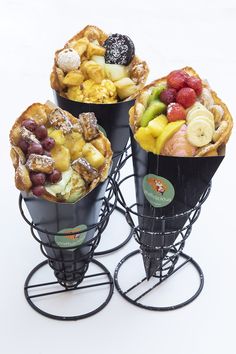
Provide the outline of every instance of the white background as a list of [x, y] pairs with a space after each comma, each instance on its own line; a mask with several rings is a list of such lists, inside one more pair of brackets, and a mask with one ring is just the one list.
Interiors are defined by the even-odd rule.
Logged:
[[[205, 274], [205, 285], [202, 293], [195, 302], [180, 310], [169, 312], [151, 312], [140, 309], [123, 300], [116, 291], [109, 305], [97, 315], [78, 322], [62, 322], [50, 320], [38, 314], [29, 307], [24, 298], [23, 289], [24, 280], [31, 269], [43, 259], [37, 244], [30, 235], [28, 228], [21, 218], [17, 206], [18, 193], [14, 185], [13, 170], [9, 156], [8, 133], [13, 122], [27, 106], [36, 101], [42, 102], [52, 98], [49, 77], [55, 50], [63, 46], [66, 41], [87, 24], [94, 24], [108, 32], [128, 34], [134, 41], [137, 54], [149, 63], [151, 73], [149, 81], [186, 65], [193, 66], [200, 76], [207, 79], [218, 94], [227, 104], [234, 117], [236, 113], [236, 60], [235, 51], [236, 9], [219, 7], [228, 3], [219, 1], [199, 3], [183, 2], [172, 4], [168, 1], [169, 7], [163, 8], [161, 1], [136, 1], [131, 0], [105, 1], [54, 1], [0, 0], [0, 40], [1, 50], [0, 59], [1, 105], [0, 109], [1, 129], [1, 185], [1, 202], [0, 313], [1, 352], [5, 354], [22, 353], [26, 354], [73, 353], [134, 354], [155, 353], [170, 354], [235, 353], [236, 279], [235, 273], [236, 265], [235, 251], [236, 247], [235, 204], [235, 135], [233, 134], [227, 148], [227, 155], [213, 180], [213, 190], [187, 243], [185, 250], [199, 262]], [[116, 264], [125, 255], [138, 246], [132, 241], [119, 252], [99, 259], [113, 272]], [[127, 228], [122, 219], [113, 218], [109, 239], [127, 234]], [[171, 289], [172, 294], [188, 287], [188, 283], [181, 279]], [[131, 171], [127, 165], [124, 173]]]

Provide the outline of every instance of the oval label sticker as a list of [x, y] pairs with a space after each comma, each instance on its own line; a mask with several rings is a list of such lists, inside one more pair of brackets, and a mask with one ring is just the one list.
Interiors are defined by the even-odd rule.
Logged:
[[68, 228], [60, 230], [58, 233], [62, 233], [62, 234], [75, 232], [75, 234], [71, 235], [66, 235], [68, 236], [62, 235], [63, 236], [56, 235], [54, 241], [55, 239], [55, 243], [60, 247], [65, 248], [69, 247], [74, 248], [81, 245], [84, 241], [86, 237], [87, 231], [83, 232], [83, 230], [87, 230], [87, 226], [83, 224], [82, 224], [72, 228]]
[[152, 206], [156, 208], [160, 208], [166, 206], [171, 203], [174, 198], [175, 194], [175, 191], [173, 186], [170, 181], [160, 176], [153, 174], [149, 174], [144, 177], [143, 182], [143, 190], [146, 198]]

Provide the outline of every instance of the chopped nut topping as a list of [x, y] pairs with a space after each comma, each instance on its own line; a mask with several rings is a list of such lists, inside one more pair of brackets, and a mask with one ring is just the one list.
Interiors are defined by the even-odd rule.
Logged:
[[72, 163], [72, 167], [76, 172], [80, 174], [83, 179], [87, 182], [90, 183], [99, 176], [98, 171], [90, 165], [86, 159], [82, 158], [79, 158]]
[[34, 134], [23, 126], [22, 128], [21, 126], [21, 135], [23, 139], [29, 143], [35, 143], [40, 144], [39, 140], [38, 140]]
[[54, 111], [53, 110], [49, 116], [49, 120], [50, 122], [55, 128], [60, 129], [66, 134], [70, 133], [73, 127], [72, 123], [70, 121], [66, 115], [61, 109], [57, 108]]
[[45, 155], [31, 154], [30, 155], [26, 163], [27, 167], [32, 171], [39, 172], [47, 173], [51, 173], [53, 171], [54, 165], [54, 161], [52, 158]]
[[99, 132], [97, 124], [97, 120], [95, 114], [92, 112], [89, 112], [85, 113], [81, 113], [79, 116], [79, 122], [82, 128], [83, 132], [84, 138], [86, 141], [90, 141], [95, 138], [99, 135]]

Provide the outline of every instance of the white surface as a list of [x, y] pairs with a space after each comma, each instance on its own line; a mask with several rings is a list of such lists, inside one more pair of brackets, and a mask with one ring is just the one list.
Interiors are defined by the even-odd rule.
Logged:
[[[104, 354], [133, 353], [138, 354], [151, 353], [172, 354], [235, 353], [236, 279], [235, 274], [236, 264], [235, 251], [236, 247], [235, 198], [235, 133], [228, 144], [227, 156], [214, 179], [213, 190], [187, 243], [185, 250], [199, 262], [205, 274], [205, 285], [202, 293], [197, 300], [185, 308], [172, 312], [149, 312], [133, 306], [124, 300], [115, 292], [110, 304], [100, 313], [86, 320], [66, 323], [50, 320], [39, 315], [29, 307], [24, 298], [23, 289], [24, 280], [31, 269], [43, 259], [37, 244], [30, 235], [27, 225], [22, 221], [17, 206], [18, 193], [14, 186], [13, 171], [9, 155], [8, 132], [16, 117], [32, 102], [52, 99], [49, 78], [55, 50], [63, 46], [64, 42], [87, 24], [95, 24], [108, 32], [126, 33], [133, 39], [139, 56], [147, 60], [151, 70], [149, 80], [162, 76], [174, 69], [188, 65], [193, 66], [202, 77], [206, 77], [212, 86], [226, 103], [234, 116], [236, 112], [235, 101], [236, 60], [235, 51], [236, 10], [219, 8], [220, 1], [210, 2], [215, 8], [204, 7], [190, 8], [190, 2], [177, 2], [189, 4], [189, 8], [173, 9], [161, 9], [156, 1], [137, 2], [131, 1], [61, 1], [12, 1], [2, 0], [0, 5], [1, 81], [1, 214], [1, 250], [0, 265], [1, 283], [0, 302], [1, 352], [5, 354], [25, 353], [30, 354], [77, 352]], [[99, 259], [112, 271], [120, 259], [136, 247], [134, 240], [117, 253]], [[128, 230], [116, 218], [113, 230]], [[182, 287], [186, 286], [182, 281], [177, 286]]]

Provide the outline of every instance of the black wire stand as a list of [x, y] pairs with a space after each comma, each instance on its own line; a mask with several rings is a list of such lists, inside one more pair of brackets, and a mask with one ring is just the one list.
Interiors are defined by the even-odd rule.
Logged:
[[[140, 215], [137, 211], [137, 203], [127, 206], [120, 187], [118, 190], [118, 200], [126, 211], [126, 220], [132, 228], [134, 237], [141, 249], [132, 252], [125, 256], [118, 264], [115, 270], [114, 277], [115, 287], [123, 298], [134, 305], [148, 310], [157, 311], [166, 311], [178, 309], [192, 302], [202, 291], [204, 283], [204, 275], [198, 263], [191, 257], [182, 252], [186, 241], [192, 231], [192, 227], [200, 215], [201, 207], [209, 195], [211, 189], [211, 185], [209, 185], [195, 206], [183, 213], [168, 217], [160, 217]], [[199, 286], [192, 296], [188, 297], [187, 299], [176, 304], [166, 306], [154, 305], [149, 304], [149, 296], [157, 294], [155, 292], [161, 285], [169, 280], [179, 271], [188, 265], [191, 266], [191, 271], [193, 270], [198, 276], [199, 282]], [[141, 277], [141, 279], [125, 288], [120, 284], [121, 278], [120, 272], [125, 266], [128, 267], [127, 261], [136, 256], [149, 258], [158, 255], [158, 266], [155, 275], [149, 277], [147, 274]], [[142, 236], [144, 233], [158, 240], [158, 245], [153, 245], [147, 244]], [[126, 181], [135, 176], [130, 174], [119, 182], [119, 187]], [[173, 225], [181, 225], [180, 219], [187, 220], [181, 228], [173, 229]], [[152, 229], [147, 231], [142, 226], [148, 223], [152, 225]], [[138, 222], [137, 220], [146, 220], [146, 222]], [[168, 225], [171, 225], [171, 232], [168, 228]], [[124, 272], [127, 276], [127, 267]]]
[[[117, 160], [118, 158], [118, 162], [115, 168], [112, 172], [111, 176], [116, 183], [118, 189], [118, 183], [120, 179], [121, 174], [121, 170], [124, 166], [131, 155], [130, 152], [131, 144], [128, 142], [127, 146], [121, 151], [113, 154], [113, 161]], [[127, 237], [120, 243], [111, 248], [105, 250], [99, 251], [97, 251], [93, 254], [96, 256], [101, 256], [109, 254], [114, 252], [120, 249], [124, 246], [131, 240], [133, 232], [132, 228], [131, 227]], [[121, 206], [116, 205], [109, 221], [111, 224], [114, 214], [115, 216], [115, 211], [124, 216], [124, 221], [126, 218], [126, 213], [125, 209], [120, 207]], [[107, 193], [111, 192], [110, 196], [112, 199], [113, 194], [112, 190], [112, 186], [109, 184], [107, 188]]]
[[[94, 231], [93, 237], [78, 246], [59, 247], [55, 242], [52, 242], [52, 237], [58, 236], [63, 237], [75, 236], [75, 232], [61, 233], [48, 232], [42, 225], [35, 224], [26, 217], [23, 207], [23, 198], [20, 194], [19, 201], [19, 208], [22, 216], [26, 223], [30, 226], [31, 234], [36, 241], [40, 244], [41, 251], [47, 259], [36, 266], [29, 274], [25, 282], [24, 289], [24, 293], [27, 301], [32, 308], [39, 313], [49, 318], [66, 321], [77, 320], [83, 319], [93, 315], [102, 310], [109, 302], [112, 296], [114, 289], [113, 279], [109, 271], [103, 264], [98, 261], [93, 259], [94, 251], [100, 242], [101, 236], [105, 229], [109, 221], [110, 216], [116, 207], [117, 197], [116, 185], [111, 177], [109, 177], [110, 192], [104, 196], [99, 218], [98, 223], [88, 226], [86, 230], [80, 231], [76, 231], [77, 236], [85, 231]], [[49, 303], [51, 300], [51, 296], [64, 296], [75, 292], [78, 297], [77, 305], [79, 309], [74, 310], [80, 312], [74, 315], [58, 315], [50, 311], [46, 311], [40, 307], [41, 303], [39, 299], [46, 298], [50, 298]], [[81, 291], [91, 290], [103, 287], [107, 293], [106, 297], [101, 304], [95, 306], [92, 310], [84, 311], [80, 309], [80, 300], [79, 295]], [[53, 270], [56, 277], [56, 281], [48, 281], [37, 283], [31, 282], [35, 274], [39, 272], [44, 266], [48, 266]], [[98, 272], [90, 274], [87, 273], [90, 263], [100, 270]], [[47, 241], [43, 241], [40, 233], [46, 237]], [[110, 204], [111, 194], [113, 195], [113, 203]], [[97, 294], [94, 290], [94, 297], [97, 298]], [[51, 286], [53, 290], [48, 290]]]

